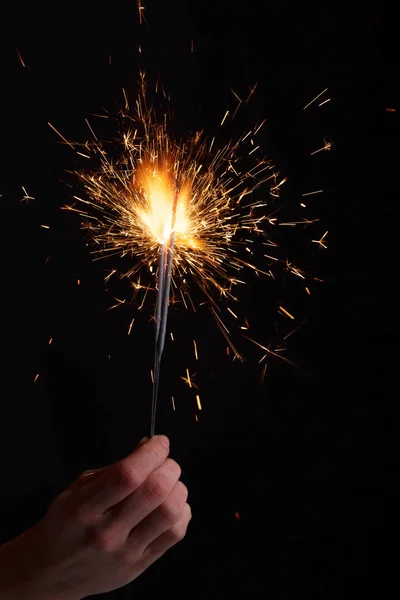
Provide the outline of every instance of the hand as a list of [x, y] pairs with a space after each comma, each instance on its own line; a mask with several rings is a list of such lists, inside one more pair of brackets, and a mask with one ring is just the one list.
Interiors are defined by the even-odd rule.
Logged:
[[42, 521], [16, 539], [0, 547], [0, 598], [32, 600], [77, 600], [93, 594], [103, 593], [125, 585], [137, 577], [172, 546], [185, 536], [191, 513], [187, 500], [188, 490], [179, 479], [182, 470], [176, 462], [168, 458], [169, 442], [165, 436], [155, 436], [137, 447], [130, 455], [116, 463], [98, 470], [84, 473], [52, 503]]

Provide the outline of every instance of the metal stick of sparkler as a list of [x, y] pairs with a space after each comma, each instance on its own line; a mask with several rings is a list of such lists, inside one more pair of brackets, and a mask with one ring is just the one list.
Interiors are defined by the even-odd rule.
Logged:
[[168, 245], [164, 244], [161, 249], [160, 256], [158, 282], [158, 293], [156, 313], [155, 351], [153, 375], [153, 388], [151, 417], [150, 436], [154, 436], [159, 383], [162, 352], [163, 352], [166, 332], [171, 279], [175, 239], [175, 229], [176, 212], [178, 200], [178, 190], [176, 190], [173, 201], [171, 219], [171, 232], [168, 241]]

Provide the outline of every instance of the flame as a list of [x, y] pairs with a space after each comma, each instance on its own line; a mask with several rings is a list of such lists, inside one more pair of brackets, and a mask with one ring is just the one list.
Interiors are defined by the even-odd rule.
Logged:
[[188, 212], [189, 199], [191, 191], [189, 185], [183, 185], [178, 194], [175, 213], [173, 209], [175, 193], [173, 178], [168, 168], [158, 169], [151, 165], [144, 165], [136, 171], [134, 185], [140, 190], [143, 201], [142, 206], [135, 207], [135, 211], [141, 222], [147, 235], [151, 236], [157, 243], [164, 245], [168, 243], [173, 232], [175, 233], [175, 243], [193, 248], [197, 248], [201, 245], [192, 232], [194, 225], [190, 220]]

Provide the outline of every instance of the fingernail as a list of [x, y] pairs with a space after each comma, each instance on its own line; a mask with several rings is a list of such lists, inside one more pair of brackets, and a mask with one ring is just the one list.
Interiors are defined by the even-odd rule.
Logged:
[[169, 448], [170, 445], [168, 437], [167, 437], [163, 435], [159, 435], [157, 436], [156, 436], [161, 444], [166, 448]]
[[149, 439], [148, 436], [144, 436], [139, 442], [137, 446], [138, 447], [142, 445]]

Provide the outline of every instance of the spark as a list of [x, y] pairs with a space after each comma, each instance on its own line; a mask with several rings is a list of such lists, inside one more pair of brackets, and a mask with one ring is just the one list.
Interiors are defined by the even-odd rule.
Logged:
[[332, 148], [334, 143], [326, 141], [324, 137], [324, 146], [310, 153], [310, 155], [314, 155], [322, 151], [330, 151]]
[[242, 99], [239, 96], [232, 88], [231, 90], [232, 94], [233, 94], [238, 102], [235, 110], [232, 117], [233, 118], [235, 117], [242, 103]]
[[53, 341], [53, 337], [52, 336], [49, 340], [48, 344], [51, 345]]
[[131, 333], [132, 327], [134, 323], [135, 319], [136, 318], [133, 318], [130, 323], [128, 330], [128, 335], [132, 334]]
[[260, 381], [260, 384], [262, 387], [265, 381], [265, 377], [268, 364], [266, 361], [262, 370]]
[[223, 125], [226, 119], [229, 114], [229, 110], [227, 110], [221, 122], [221, 126]]
[[318, 105], [320, 107], [331, 101], [331, 99], [329, 98], [325, 100]]
[[198, 389], [198, 386], [194, 383], [193, 378], [194, 376], [192, 375], [191, 377], [189, 370], [190, 369], [186, 369], [186, 377], [182, 376], [181, 375], [181, 379], [191, 388], [195, 388]]
[[260, 363], [264, 361], [268, 355], [270, 355], [280, 359], [289, 364], [303, 371], [305, 371], [295, 363], [289, 359], [279, 354], [283, 349], [277, 348], [274, 351], [251, 338], [244, 335], [242, 336], [247, 339], [261, 349], [267, 353], [260, 359]]
[[22, 197], [21, 201], [25, 201], [28, 204], [30, 200], [35, 200], [35, 197], [29, 195], [25, 187], [23, 186], [22, 185], [22, 189], [24, 193], [23, 199]]
[[287, 316], [294, 321], [295, 317], [287, 311], [284, 307], [280, 306], [279, 307], [280, 311], [281, 311]]
[[246, 103], [248, 103], [251, 97], [252, 97], [256, 90], [258, 86], [258, 83], [256, 83], [250, 90], [249, 94], [245, 102]]
[[45, 229], [49, 229], [51, 228], [47, 225], [41, 224], [41, 227]]
[[173, 395], [171, 399], [172, 401], [173, 410], [175, 411], [176, 409], [175, 404], [174, 397]]
[[195, 340], [193, 340], [194, 350], [194, 352], [196, 360], [198, 360], [198, 356], [197, 345]]
[[395, 113], [396, 111], [396, 109], [394, 108], [386, 108], [386, 110], [385, 108], [386, 112], [391, 113]]
[[104, 278], [105, 282], [108, 282], [109, 280], [117, 271], [118, 270], [114, 269], [112, 270], [111, 270], [109, 274]]
[[249, 156], [255, 152], [255, 151], [259, 149], [259, 146], [255, 147], [252, 151], [249, 152]]
[[38, 379], [40, 375], [39, 373], [37, 374], [36, 375], [33, 381], [36, 382]]
[[259, 126], [255, 129], [254, 134], [255, 135], [257, 134], [266, 122], [266, 119], [264, 119]]
[[319, 219], [313, 219], [311, 220], [307, 219], [303, 219], [299, 221], [285, 222], [280, 222], [279, 225], [282, 226], [287, 226], [294, 227], [301, 224], [305, 226], [312, 224], [313, 224], [319, 221]]
[[141, 0], [137, 0], [138, 13], [139, 17], [139, 23], [142, 24], [144, 22], [148, 23], [147, 22], [144, 15], [145, 8], [142, 4]]
[[326, 249], [327, 247], [326, 242], [323, 241], [328, 233], [328, 231], [327, 230], [319, 240], [310, 240], [314, 243], [320, 244], [319, 245], [320, 247]]
[[186, 371], [187, 377], [185, 378], [182, 377], [183, 380], [188, 384], [191, 389], [192, 385], [192, 384], [189, 371], [187, 368]]
[[67, 140], [49, 121], [48, 124], [63, 141], [74, 150], [76, 150], [75, 149], [72, 143]]
[[241, 142], [242, 140], [242, 142], [246, 140], [249, 135], [251, 135], [252, 131], [251, 130], [242, 138]]
[[244, 322], [245, 324], [240, 326], [240, 329], [242, 329], [246, 331], [250, 328], [250, 327], [249, 323], [247, 319], [245, 319]]
[[286, 335], [283, 339], [286, 340], [288, 338], [293, 334], [301, 327], [306, 323], [307, 319], [305, 319], [296, 327]]
[[196, 395], [196, 399], [198, 408], [200, 410], [202, 410], [202, 404], [201, 406], [200, 396], [198, 395]]
[[311, 293], [308, 287], [305, 287], [306, 293], [309, 295], [311, 295]]
[[307, 109], [312, 104], [326, 92], [328, 91], [328, 88], [326, 88], [321, 92], [314, 98], [305, 106], [304, 105], [303, 110]]
[[236, 520], [240, 520], [240, 516], [239, 512], [236, 512], [234, 513], [235, 517]]
[[96, 113], [89, 113], [89, 115], [95, 117], [105, 119], [109, 119], [109, 115], [108, 114]]
[[302, 194], [302, 197], [308, 196], [321, 193], [325, 190], [320, 189], [322, 190], [318, 190], [310, 192], [309, 192]]
[[125, 109], [129, 110], [129, 104], [127, 96], [124, 88], [122, 88], [123, 93], [125, 102]]
[[85, 121], [91, 133], [96, 140], [97, 138], [87, 118], [85, 118]]
[[123, 299], [113, 298], [118, 302], [107, 309], [109, 310], [113, 310], [113, 309], [118, 307], [125, 303], [125, 299]]
[[294, 265], [287, 259], [286, 258], [285, 263], [286, 269], [292, 273], [294, 275], [301, 278], [301, 279], [305, 279], [305, 277], [301, 269], [300, 269]]
[[[271, 188], [271, 195], [274, 195], [274, 191], [276, 193], [281, 186], [287, 181], [287, 177], [285, 177], [275, 186]], [[278, 195], [276, 194], [275, 194], [276, 196]]]
[[17, 53], [22, 66], [23, 67], [24, 67], [25, 69], [26, 65], [23, 60], [19, 50], [20, 49], [16, 48]]

